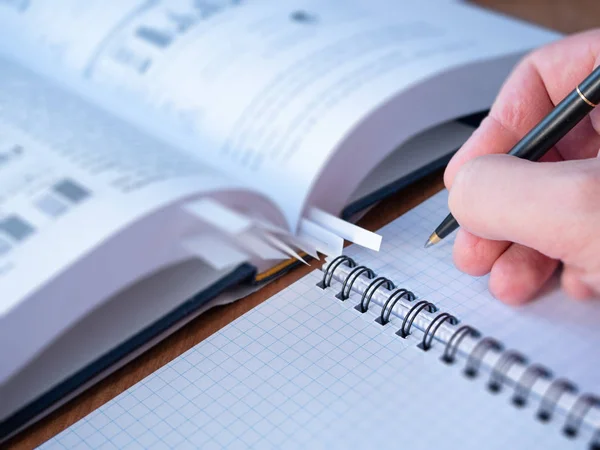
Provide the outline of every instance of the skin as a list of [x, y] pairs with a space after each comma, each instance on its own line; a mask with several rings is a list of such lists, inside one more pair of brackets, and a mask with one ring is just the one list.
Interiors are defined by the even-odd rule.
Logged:
[[457, 232], [453, 253], [454, 263], [462, 271], [477, 277], [490, 273], [489, 289], [495, 297], [507, 303], [517, 305], [532, 300], [557, 269], [561, 270], [561, 285], [568, 295], [577, 299], [586, 299], [600, 294], [600, 107], [594, 110], [538, 162], [529, 162], [505, 154], [600, 63], [600, 29], [569, 36], [535, 51], [526, 56], [508, 77], [491, 109], [490, 114], [450, 162], [444, 175], [444, 181], [449, 193], [449, 209], [462, 227]]

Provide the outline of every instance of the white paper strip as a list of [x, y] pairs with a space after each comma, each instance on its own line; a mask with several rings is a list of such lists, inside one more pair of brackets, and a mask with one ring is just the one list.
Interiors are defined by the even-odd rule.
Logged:
[[189, 203], [183, 206], [184, 210], [190, 213], [196, 217], [209, 224], [226, 233], [235, 235], [240, 234], [250, 229], [253, 223], [251, 219], [223, 205], [216, 201], [209, 198], [205, 198], [200, 200]]
[[274, 224], [269, 221], [265, 219], [257, 218], [252, 218], [254, 225], [267, 231], [281, 235], [291, 236], [291, 233], [287, 230]]
[[300, 236], [290, 236], [290, 243], [296, 247], [300, 250], [306, 253], [315, 259], [320, 260], [320, 257], [317, 251], [317, 246], [314, 240], [309, 239], [308, 236], [298, 237]]
[[302, 257], [284, 242], [272, 235], [264, 232], [263, 236], [269, 243], [275, 247], [307, 265], [309, 265]]
[[225, 240], [224, 237], [219, 236], [215, 233], [208, 233], [187, 238], [182, 241], [182, 246], [193, 255], [199, 258], [217, 270], [221, 270], [239, 265], [250, 260], [249, 255], [244, 252]]
[[300, 222], [298, 232], [300, 238], [306, 238], [316, 246], [317, 251], [328, 256], [338, 256], [342, 254], [344, 242], [343, 238], [331, 232], [317, 224], [303, 217]]
[[335, 234], [351, 242], [379, 252], [382, 240], [381, 236], [345, 221], [333, 215], [314, 207], [308, 211], [307, 218], [317, 224]]
[[302, 237], [292, 234], [288, 231], [273, 224], [265, 220], [259, 219], [253, 219], [255, 224], [260, 228], [280, 237], [280, 238], [316, 259], [320, 259], [316, 249], [316, 245], [308, 240], [307, 237]]
[[286, 254], [271, 246], [251, 231], [248, 231], [235, 237], [237, 243], [245, 249], [255, 254], [261, 258], [267, 260], [269, 259], [284, 260], [288, 258]]

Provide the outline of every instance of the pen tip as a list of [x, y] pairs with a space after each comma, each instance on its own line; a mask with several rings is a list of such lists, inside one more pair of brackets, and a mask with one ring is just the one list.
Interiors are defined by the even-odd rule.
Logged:
[[440, 241], [441, 240], [439, 236], [434, 232], [433, 232], [428, 239], [424, 246], [424, 248], [428, 248], [434, 245]]

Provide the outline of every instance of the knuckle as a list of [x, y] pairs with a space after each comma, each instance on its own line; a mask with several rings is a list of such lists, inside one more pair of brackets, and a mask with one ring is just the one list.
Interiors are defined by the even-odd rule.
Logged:
[[530, 53], [521, 59], [517, 64], [506, 82], [503, 86], [500, 94], [498, 98], [494, 103], [490, 117], [499, 125], [511, 134], [520, 134], [516, 131], [523, 128], [523, 123], [526, 122], [531, 115], [531, 100], [529, 96], [522, 94], [530, 89], [530, 84], [540, 82], [540, 77], [534, 62], [535, 53]]
[[453, 181], [452, 188], [449, 193], [449, 209], [458, 221], [468, 220], [468, 215], [470, 210], [469, 206], [472, 202], [471, 198], [474, 191], [472, 187], [474, 175], [477, 175], [477, 168], [480, 164], [478, 157], [465, 162], [456, 173]]
[[571, 216], [570, 220], [565, 220], [562, 229], [559, 233], [561, 237], [560, 243], [556, 242], [556, 257], [565, 260], [577, 259], [584, 253], [587, 243], [594, 240], [594, 230], [597, 219], [600, 215], [600, 170], [581, 170], [568, 176], [568, 180], [564, 184], [563, 196], [557, 202], [556, 213]]
[[517, 135], [517, 133], [525, 119], [530, 114], [531, 106], [529, 103], [517, 95], [513, 95], [510, 102], [504, 102], [497, 107], [496, 111], [496, 115], [494, 118], [499, 125], [511, 135]]
[[600, 212], [600, 170], [582, 170], [572, 177], [572, 181], [568, 184], [567, 191], [567, 200], [576, 214], [588, 214]]

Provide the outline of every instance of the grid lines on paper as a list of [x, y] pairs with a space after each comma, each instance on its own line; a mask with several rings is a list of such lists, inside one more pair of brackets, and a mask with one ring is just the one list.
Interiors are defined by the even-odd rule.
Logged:
[[600, 394], [600, 379], [597, 375], [596, 360], [589, 356], [597, 353], [597, 344], [600, 339], [600, 302], [579, 302], [568, 299], [558, 290], [526, 305], [516, 308], [493, 298], [488, 289], [489, 276], [473, 277], [458, 270], [452, 259], [453, 241], [452, 235], [430, 249], [423, 249], [423, 243], [448, 212], [447, 192], [442, 191], [398, 219], [379, 230], [383, 238], [381, 251], [377, 252], [355, 246], [349, 246], [346, 254], [355, 258], [356, 262], [371, 268], [379, 275], [388, 277], [399, 287], [408, 288], [419, 297], [431, 301], [443, 311], [453, 314], [463, 323], [476, 327], [485, 335], [493, 337], [500, 341], [507, 347], [522, 352], [530, 361], [544, 364], [558, 376], [569, 378], [582, 389]]
[[[362, 315], [353, 308], [360, 300], [356, 294], [343, 303], [334, 297], [342, 285], [336, 282], [326, 291], [315, 286], [323, 274], [316, 270], [233, 322], [46, 443], [43, 448], [354, 448], [397, 448], [408, 445], [411, 449], [444, 448], [457, 441], [463, 449], [542, 448], [581, 448], [582, 440], [565, 440], [557, 425], [544, 425], [535, 420], [533, 405], [517, 411], [509, 402], [509, 392], [493, 396], [484, 388], [485, 380], [465, 380], [459, 367], [449, 367], [439, 361], [439, 345], [426, 353], [416, 348], [420, 335], [401, 339], [393, 333], [400, 327], [396, 319], [384, 327], [374, 322], [379, 312], [371, 309]], [[362, 263], [422, 296], [487, 332], [516, 332], [515, 323], [526, 328], [540, 326], [528, 316], [510, 320], [510, 312], [485, 293], [485, 278], [476, 280], [458, 273], [447, 259], [448, 247], [440, 246], [436, 257], [421, 253], [422, 234], [434, 224], [436, 212], [444, 211], [445, 199], [440, 194], [383, 229], [384, 246], [380, 254], [350, 246], [349, 253]], [[533, 345], [530, 334], [521, 344]], [[431, 286], [435, 278], [444, 286]], [[462, 305], [463, 315], [456, 312]]]
[[[314, 272], [235, 321], [132, 387], [45, 444], [42, 448], [234, 448], [396, 448], [405, 442], [415, 449], [432, 448], [451, 441], [461, 442], [462, 448], [479, 448], [481, 443], [492, 442], [488, 448], [502, 448], [516, 440], [530, 447], [539, 442], [548, 448], [560, 441], [546, 429], [520, 423], [514, 409], [506, 402], [500, 402], [461, 377], [459, 372], [440, 363], [434, 354], [418, 350], [414, 339], [403, 340], [394, 334], [395, 327], [382, 327], [374, 322], [375, 312], [360, 313], [352, 308], [353, 304], [335, 299], [333, 295], [339, 284], [325, 291], [315, 287], [321, 273]], [[507, 428], [497, 437], [498, 423]]]

